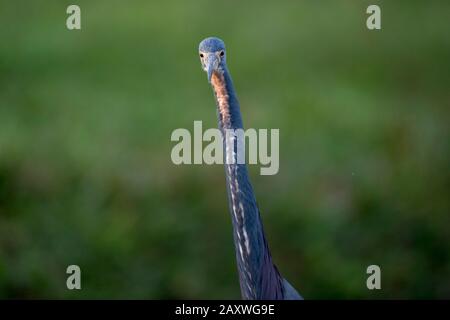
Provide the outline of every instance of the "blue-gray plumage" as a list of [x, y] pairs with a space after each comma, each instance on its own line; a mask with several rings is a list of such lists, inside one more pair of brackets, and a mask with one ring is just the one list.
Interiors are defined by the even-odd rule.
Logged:
[[[263, 227], [259, 211], [245, 164], [238, 164], [235, 158], [234, 163], [225, 161], [225, 170], [229, 207], [232, 219], [235, 248], [242, 298], [247, 299], [302, 299], [295, 289], [281, 276], [273, 262], [264, 233]], [[206, 71], [208, 80], [214, 89], [218, 113], [219, 128], [222, 132], [225, 155], [230, 154], [236, 158], [237, 146], [236, 139], [226, 140], [226, 130], [243, 129], [239, 103], [237, 99], [226, 63], [226, 54], [224, 42], [217, 38], [211, 37], [203, 40], [199, 46], [199, 54], [203, 69]]]

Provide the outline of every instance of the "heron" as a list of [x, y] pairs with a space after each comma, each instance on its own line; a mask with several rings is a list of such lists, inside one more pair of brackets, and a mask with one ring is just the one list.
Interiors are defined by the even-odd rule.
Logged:
[[[235, 161], [224, 161], [229, 209], [232, 221], [235, 250], [242, 299], [248, 300], [294, 300], [303, 299], [300, 295], [281, 275], [273, 261], [265, 235], [259, 210], [249, 176], [246, 165]], [[240, 107], [226, 62], [227, 55], [224, 42], [220, 39], [215, 37], [210, 37], [201, 41], [199, 45], [199, 55], [202, 67], [205, 72], [214, 92], [216, 103], [219, 129], [222, 135], [224, 154], [236, 157], [237, 150], [236, 137], [226, 138], [226, 131], [232, 130], [243, 129]]]

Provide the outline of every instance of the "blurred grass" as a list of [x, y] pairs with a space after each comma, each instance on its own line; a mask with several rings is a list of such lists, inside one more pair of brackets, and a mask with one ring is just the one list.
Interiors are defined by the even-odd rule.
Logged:
[[[222, 168], [218, 166], [174, 166], [170, 160], [170, 134], [176, 127], [192, 128], [193, 120], [202, 120], [204, 128], [217, 126], [213, 98], [197, 58], [198, 42], [213, 34], [224, 39], [228, 49], [228, 62], [241, 102], [245, 126], [256, 128], [280, 128], [280, 174], [260, 177], [258, 167], [251, 167], [252, 179], [273, 253], [280, 270], [306, 298], [450, 298], [449, 112], [450, 2], [438, 1], [374, 1], [382, 7], [382, 31], [368, 31], [365, 26], [367, 1], [334, 1], [250, 2], [204, 1], [77, 1], [82, 11], [82, 31], [68, 31], [65, 26], [67, 1], [4, 1], [0, 2], [0, 220], [0, 298], [239, 298], [239, 291]], [[72, 292], [65, 289], [66, 266], [77, 263], [82, 269], [82, 291]], [[377, 263], [382, 269], [382, 291], [366, 290], [366, 266]]]

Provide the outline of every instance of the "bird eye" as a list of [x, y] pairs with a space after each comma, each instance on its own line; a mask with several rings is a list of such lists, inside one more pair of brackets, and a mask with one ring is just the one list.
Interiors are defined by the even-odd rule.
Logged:
[[201, 53], [199, 54], [200, 58], [203, 58], [205, 56]]
[[221, 51], [220, 54], [221, 57], [224, 56], [224, 51]]

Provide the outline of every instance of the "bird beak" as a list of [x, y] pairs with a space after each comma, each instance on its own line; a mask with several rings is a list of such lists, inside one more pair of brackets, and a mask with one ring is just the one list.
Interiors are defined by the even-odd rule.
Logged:
[[215, 54], [212, 54], [208, 55], [206, 63], [206, 68], [208, 80], [208, 82], [211, 82], [211, 79], [214, 71], [217, 69], [219, 61], [218, 62], [218, 58]]

